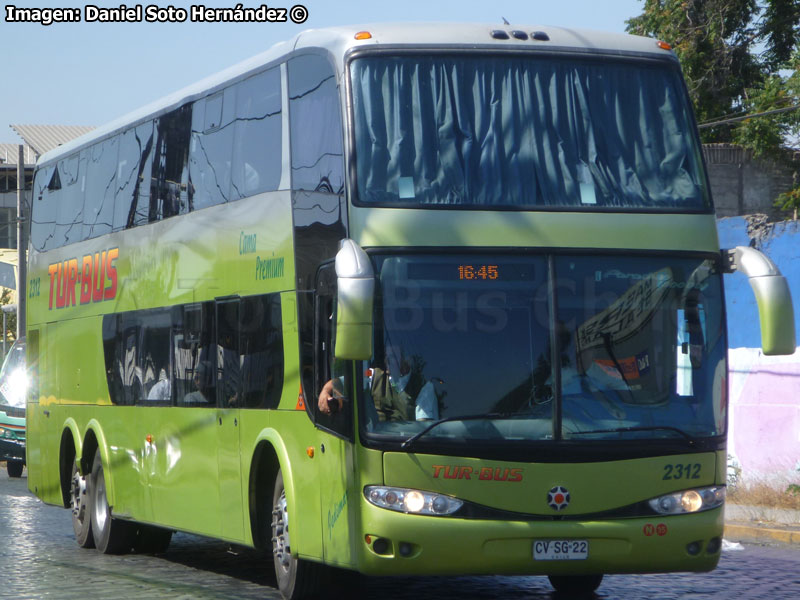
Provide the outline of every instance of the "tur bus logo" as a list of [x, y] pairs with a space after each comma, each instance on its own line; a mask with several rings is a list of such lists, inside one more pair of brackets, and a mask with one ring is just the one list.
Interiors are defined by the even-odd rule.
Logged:
[[79, 299], [81, 305], [100, 302], [116, 298], [118, 280], [115, 262], [119, 254], [119, 248], [113, 248], [105, 251], [84, 255], [80, 261], [76, 258], [66, 260], [49, 265], [48, 271], [50, 278], [49, 303], [49, 309], [61, 308], [76, 306]]

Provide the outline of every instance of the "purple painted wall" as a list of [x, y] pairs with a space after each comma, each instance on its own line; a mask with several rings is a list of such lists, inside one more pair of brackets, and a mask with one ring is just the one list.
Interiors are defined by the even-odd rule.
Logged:
[[[767, 357], [760, 352], [760, 334], [758, 316], [754, 295], [744, 275], [734, 273], [725, 277], [729, 341], [729, 437], [728, 450], [732, 463], [741, 469], [741, 478], [746, 481], [764, 480], [800, 483], [800, 352], [784, 357]], [[800, 340], [797, 328], [800, 324], [800, 229], [797, 222], [778, 223], [768, 229], [760, 228], [748, 233], [748, 221], [743, 217], [719, 219], [718, 223], [721, 247], [726, 248], [753, 243], [773, 260], [788, 279], [795, 308], [796, 337]]]

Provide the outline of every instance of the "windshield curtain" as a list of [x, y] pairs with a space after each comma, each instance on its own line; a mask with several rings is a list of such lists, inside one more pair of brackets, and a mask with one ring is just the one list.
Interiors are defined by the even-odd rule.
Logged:
[[585, 256], [425, 255], [375, 256], [379, 288], [373, 361], [363, 364], [362, 425], [368, 435], [404, 441], [439, 420], [450, 419], [425, 433], [422, 440], [464, 444], [472, 441], [619, 440], [711, 438], [725, 433], [725, 339], [721, 280], [713, 261], [700, 258]]
[[387, 56], [356, 58], [350, 68], [353, 95], [358, 202], [407, 206], [426, 205], [531, 209], [653, 209], [669, 211], [701, 211], [709, 208], [700, 152], [687, 99], [677, 66], [644, 62], [532, 56]]

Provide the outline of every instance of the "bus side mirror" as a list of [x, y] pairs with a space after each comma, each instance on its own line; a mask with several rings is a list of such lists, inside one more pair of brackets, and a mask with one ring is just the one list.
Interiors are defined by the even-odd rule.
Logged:
[[372, 356], [373, 310], [375, 283], [373, 267], [366, 253], [353, 240], [345, 239], [340, 242], [340, 248], [335, 259], [335, 267], [337, 278], [337, 302], [335, 343], [334, 354], [337, 359], [368, 360]]
[[731, 269], [740, 271], [747, 276], [756, 298], [759, 314], [762, 342], [762, 349], [765, 355], [792, 355], [796, 350], [794, 314], [790, 290], [787, 282], [775, 264], [765, 255], [754, 248], [739, 246], [726, 252]]

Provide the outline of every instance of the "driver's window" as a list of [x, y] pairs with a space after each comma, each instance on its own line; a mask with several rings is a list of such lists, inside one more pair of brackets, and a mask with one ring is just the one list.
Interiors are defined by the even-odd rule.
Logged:
[[[346, 370], [346, 365], [353, 365], [350, 361], [337, 360], [334, 355], [336, 329], [335, 325], [336, 313], [336, 280], [334, 268], [330, 265], [320, 270], [317, 281], [317, 292], [315, 298], [315, 366], [313, 410], [317, 426], [351, 440], [353, 433], [352, 419], [354, 398], [352, 393], [351, 378]], [[324, 386], [330, 382], [333, 389], [334, 400], [329, 403], [331, 409], [330, 413], [323, 412], [318, 405], [318, 398]]]

